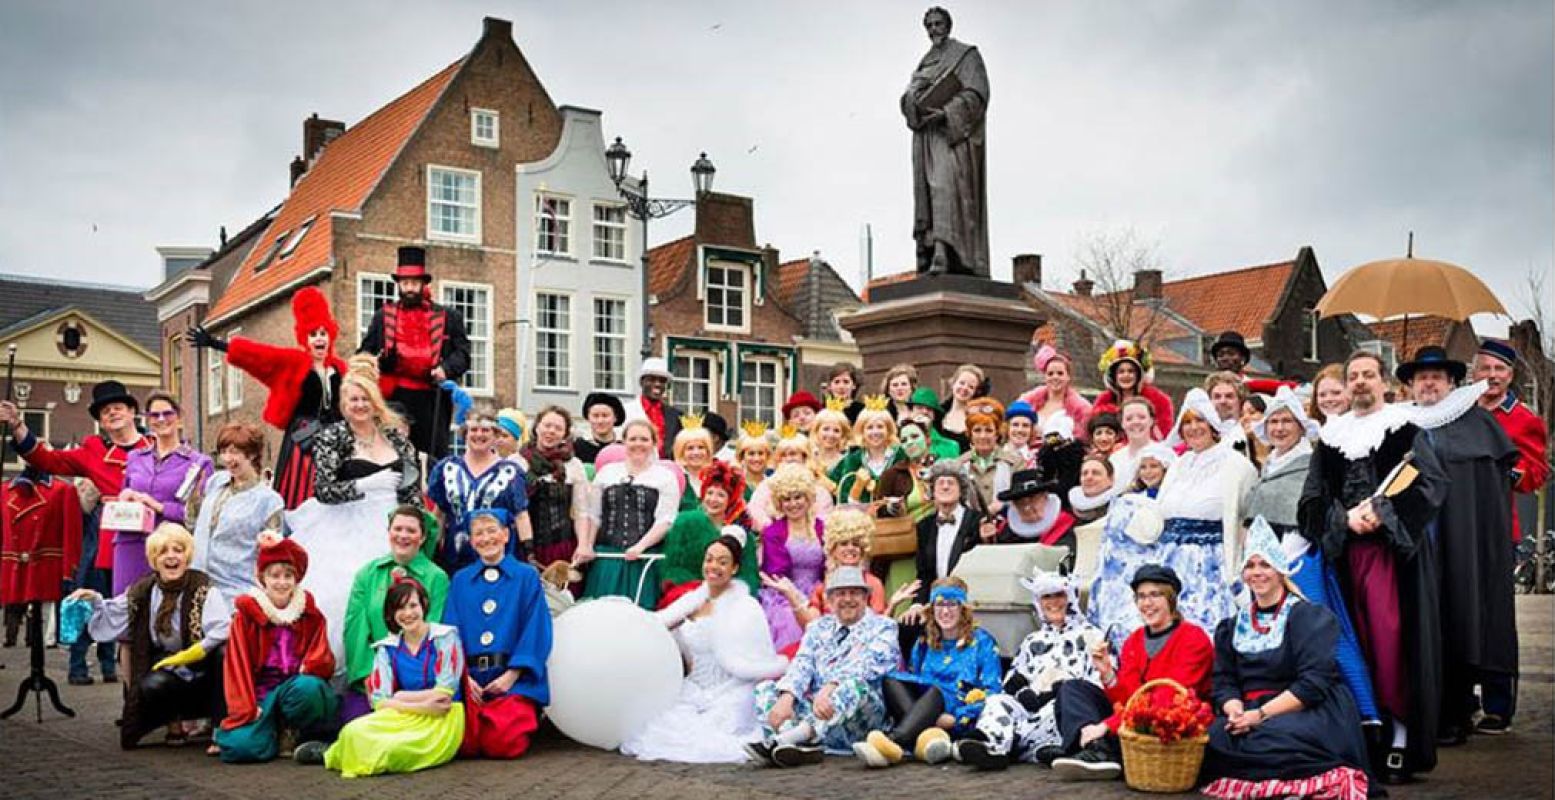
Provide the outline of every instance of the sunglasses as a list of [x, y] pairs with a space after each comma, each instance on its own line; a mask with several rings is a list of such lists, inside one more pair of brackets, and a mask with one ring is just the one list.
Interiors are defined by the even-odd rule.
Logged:
[[178, 411], [168, 410], [166, 411], [155, 411], [147, 412], [146, 416], [150, 419], [158, 421], [176, 418], [178, 415]]

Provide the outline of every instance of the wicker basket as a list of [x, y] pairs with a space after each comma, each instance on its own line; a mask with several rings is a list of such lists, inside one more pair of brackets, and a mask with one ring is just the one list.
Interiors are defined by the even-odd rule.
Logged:
[[[1119, 731], [1123, 760], [1125, 782], [1132, 789], [1146, 792], [1175, 793], [1188, 791], [1196, 784], [1208, 738], [1207, 734], [1171, 743], [1163, 743], [1154, 735], [1138, 733], [1125, 727]], [[1146, 682], [1137, 689], [1125, 705], [1125, 712], [1157, 685], [1172, 687], [1178, 695], [1186, 695], [1189, 691], [1178, 682], [1167, 677]]]

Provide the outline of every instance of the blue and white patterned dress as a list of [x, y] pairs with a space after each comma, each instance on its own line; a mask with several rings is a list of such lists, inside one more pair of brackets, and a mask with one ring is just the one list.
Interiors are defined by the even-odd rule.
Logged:
[[280, 529], [284, 502], [278, 493], [258, 480], [246, 487], [234, 490], [231, 472], [223, 470], [215, 473], [206, 481], [194, 531], [195, 545], [192, 567], [206, 573], [229, 605], [256, 584], [257, 540], [260, 533], [267, 528]]
[[1103, 526], [1103, 536], [1098, 555], [1099, 567], [1089, 587], [1087, 615], [1097, 628], [1106, 633], [1114, 652], [1120, 652], [1124, 640], [1143, 623], [1134, 603], [1134, 595], [1130, 583], [1135, 572], [1144, 564], [1161, 563], [1160, 546], [1154, 542], [1140, 542], [1130, 534], [1130, 526], [1137, 514], [1155, 514], [1154, 500], [1142, 494], [1124, 494], [1113, 499]]
[[529, 508], [524, 471], [518, 462], [504, 459], [497, 461], [478, 476], [473, 474], [461, 456], [447, 456], [434, 466], [429, 477], [427, 494], [443, 514], [448, 529], [444, 532], [437, 556], [438, 563], [450, 574], [475, 561], [477, 557], [470, 544], [469, 533], [463, 518], [466, 513], [479, 509], [498, 508], [506, 510], [514, 521], [509, 532], [508, 553], [523, 561], [528, 557], [519, 541], [516, 519]]
[[[1184, 617], [1205, 630], [1214, 630], [1220, 621], [1236, 613], [1236, 597], [1240, 590], [1239, 570], [1226, 564], [1238, 563], [1240, 551], [1240, 528], [1245, 491], [1257, 477], [1247, 457], [1224, 442], [1200, 452], [1190, 450], [1181, 455], [1164, 480], [1157, 501], [1164, 526], [1156, 546], [1158, 562], [1172, 568], [1184, 584], [1178, 598], [1178, 608]], [[1227, 542], [1228, 521], [1234, 537]]]

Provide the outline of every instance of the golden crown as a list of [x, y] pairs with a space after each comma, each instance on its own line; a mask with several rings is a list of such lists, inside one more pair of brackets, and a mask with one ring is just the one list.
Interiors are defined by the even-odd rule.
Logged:
[[682, 430], [687, 431], [701, 429], [704, 427], [705, 416], [697, 413], [688, 413], [679, 417]]
[[844, 412], [849, 404], [846, 399], [828, 395], [826, 399], [826, 409], [838, 412]]
[[888, 409], [889, 403], [889, 399], [886, 395], [880, 394], [875, 395], [866, 395], [863, 400], [865, 410], [872, 411], [884, 411]]
[[790, 423], [784, 423], [779, 429], [779, 439], [789, 439], [794, 437], [800, 433], [799, 429], [794, 425]]
[[770, 426], [768, 422], [760, 420], [746, 420], [741, 423], [741, 429], [745, 436], [752, 438], [757, 438], [765, 436]]

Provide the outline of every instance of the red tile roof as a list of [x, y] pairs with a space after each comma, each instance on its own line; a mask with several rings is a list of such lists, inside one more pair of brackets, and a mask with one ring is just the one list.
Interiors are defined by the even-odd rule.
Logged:
[[[1153, 353], [1159, 352], [1158, 361], [1189, 363], [1186, 359], [1152, 343], [1192, 338], [1201, 334], [1182, 324], [1169, 313], [1155, 310], [1146, 305], [1135, 303], [1130, 310], [1129, 331], [1147, 331], [1143, 337]], [[1079, 295], [1048, 292], [1048, 296], [1061, 303], [1078, 315], [1108, 327], [1102, 318], [1107, 312], [1104, 298], [1089, 298]]]
[[1273, 316], [1297, 262], [1293, 261], [1250, 267], [1164, 283], [1162, 287], [1163, 296], [1170, 308], [1210, 334], [1215, 335], [1228, 330], [1238, 331], [1250, 342], [1263, 339], [1263, 325]]
[[1427, 316], [1409, 316], [1408, 328], [1407, 355], [1404, 328], [1405, 323], [1403, 318], [1379, 322], [1374, 322], [1367, 325], [1378, 338], [1391, 341], [1401, 362], [1413, 354], [1418, 348], [1428, 345], [1446, 347], [1454, 325], [1458, 323], [1443, 317]]
[[[210, 311], [213, 320], [236, 311], [329, 263], [332, 257], [332, 211], [357, 211], [464, 62], [462, 58], [348, 129], [323, 150], [310, 170], [299, 180], [269, 226]], [[255, 270], [269, 255], [278, 236], [291, 236], [303, 223], [311, 220], [311, 228], [287, 258], [277, 257], [261, 271]]]
[[649, 283], [648, 290], [650, 294], [661, 294], [669, 291], [676, 285], [691, 265], [695, 244], [693, 237], [689, 235], [650, 249], [648, 253], [649, 273]]
[[806, 257], [781, 264], [777, 267], [776, 296], [779, 302], [785, 306], [790, 305], [793, 298], [809, 273], [811, 262], [810, 258]]

